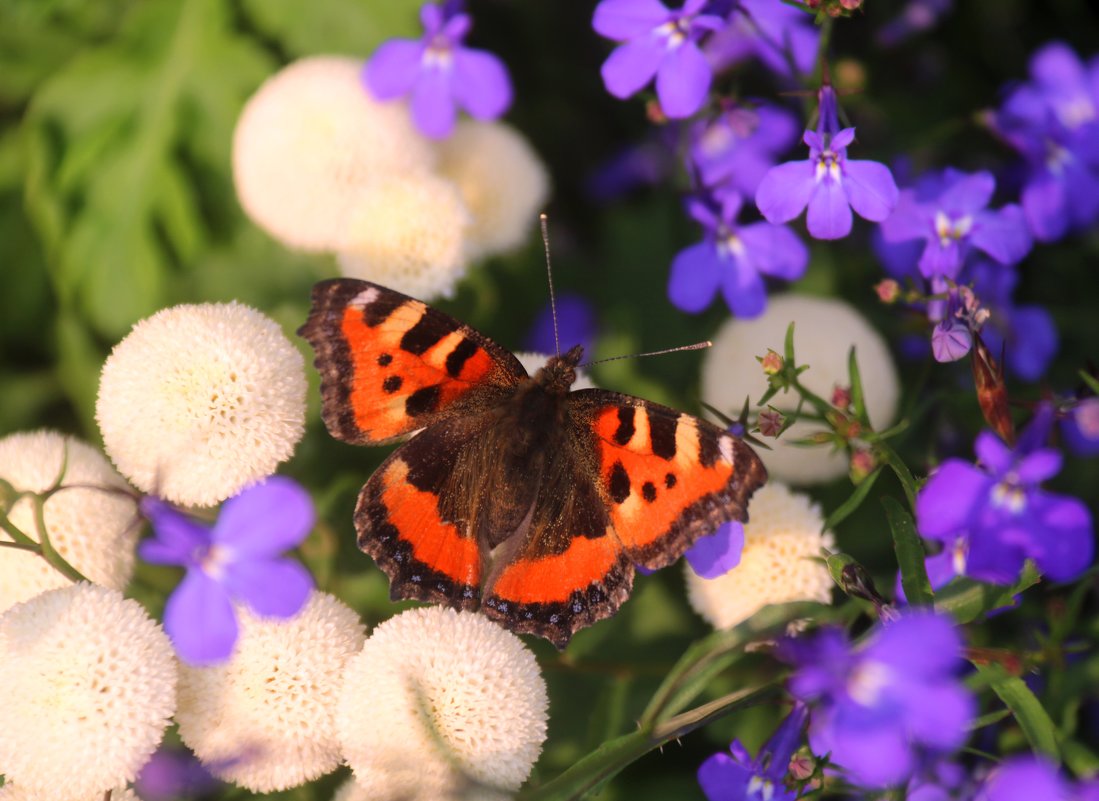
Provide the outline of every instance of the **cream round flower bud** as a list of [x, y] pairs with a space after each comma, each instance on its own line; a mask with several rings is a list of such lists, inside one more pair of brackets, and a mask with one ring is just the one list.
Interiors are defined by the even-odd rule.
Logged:
[[[838, 300], [792, 294], [770, 297], [765, 313], [752, 320], [730, 319], [719, 330], [704, 357], [702, 372], [702, 397], [709, 405], [734, 414], [742, 408], [746, 395], [754, 404], [768, 388], [767, 377], [756, 357], [766, 355], [769, 349], [782, 355], [788, 325], [794, 322], [794, 350], [798, 365], [810, 367], [798, 379], [807, 388], [828, 401], [837, 385], [848, 387], [848, 351], [855, 345], [869, 419], [877, 431], [886, 428], [894, 421], [900, 393], [898, 374], [884, 338], [848, 304]], [[848, 465], [846, 455], [827, 446], [803, 447], [790, 443], [820, 429], [822, 425], [799, 422], [776, 439], [766, 439], [772, 450], [758, 451], [771, 477], [796, 485], [830, 481], [846, 474]], [[799, 401], [793, 391], [772, 397], [770, 404], [781, 410], [793, 410]]]
[[107, 452], [121, 473], [140, 489], [180, 504], [205, 506], [218, 503], [275, 471], [277, 465], [291, 456], [304, 431], [306, 381], [303, 357], [275, 322], [250, 307], [236, 303], [183, 305], [167, 308], [140, 322], [113, 350], [103, 367], [95, 412]]
[[437, 144], [440, 174], [455, 183], [472, 215], [472, 224], [466, 234], [467, 250], [471, 258], [476, 259], [513, 250], [522, 245], [536, 225], [538, 213], [542, 211], [548, 198], [550, 187], [547, 170], [531, 146], [519, 132], [504, 123], [463, 119], [458, 122], [452, 135]]
[[170, 642], [160, 627], [136, 601], [125, 599], [117, 591], [84, 582], [37, 595], [0, 615], [0, 685], [6, 694], [0, 706], [0, 764], [7, 779], [22, 790], [55, 799], [90, 797], [131, 781], [156, 749], [176, 705], [176, 664]]
[[289, 247], [317, 251], [337, 250], [346, 229], [348, 216], [362, 187], [382, 175], [429, 169], [436, 159], [428, 141], [416, 131], [405, 104], [376, 102], [361, 84], [362, 61], [350, 57], [318, 56], [295, 61], [267, 80], [246, 104], [236, 125], [233, 143], [233, 173], [238, 199], [251, 220]]
[[464, 276], [468, 264], [464, 248], [464, 235], [470, 220], [469, 213], [454, 184], [428, 172], [411, 172], [406, 174], [376, 181], [357, 195], [348, 211], [348, 221], [338, 253], [339, 265], [344, 276], [373, 281], [422, 300], [428, 300], [451, 295], [457, 282]]
[[[119, 590], [126, 588], [133, 571], [135, 545], [139, 529], [135, 502], [125, 494], [129, 487], [96, 449], [77, 439], [46, 430], [12, 434], [0, 440], [0, 478], [18, 492], [41, 492], [53, 487], [59, 478], [62, 489], [45, 500], [43, 515], [47, 537], [58, 554], [90, 581]], [[4, 547], [0, 551], [0, 612], [45, 590], [67, 587], [72, 582], [37, 554]], [[41, 538], [35, 514], [35, 500], [24, 496], [6, 512], [11, 523], [35, 541]], [[0, 542], [13, 540], [0, 528]]]
[[331, 595], [314, 591], [305, 607], [293, 618], [282, 620], [258, 617], [242, 606], [237, 609], [241, 632], [234, 653], [227, 662], [203, 668], [181, 664], [178, 721], [181, 739], [215, 775], [258, 793], [291, 788], [334, 770], [342, 760], [334, 719], [342, 669], [348, 660], [362, 648], [364, 629], [356, 613]]
[[818, 506], [806, 495], [793, 492], [787, 487], [773, 480], [756, 491], [748, 506], [749, 522], [744, 525], [745, 541], [739, 565], [715, 579], [704, 579], [686, 568], [688, 600], [696, 611], [717, 629], [728, 629], [746, 620], [766, 605], [798, 601], [830, 602], [833, 583], [827, 568], [820, 559], [823, 549], [829, 549], [835, 544], [831, 532], [822, 533], [823, 519]]
[[376, 801], [410, 798], [497, 798], [517, 789], [529, 774], [546, 735], [547, 692], [534, 657], [516, 636], [480, 615], [434, 607], [409, 610], [379, 625], [360, 653], [347, 664], [337, 712], [337, 725], [347, 761], [359, 785]]

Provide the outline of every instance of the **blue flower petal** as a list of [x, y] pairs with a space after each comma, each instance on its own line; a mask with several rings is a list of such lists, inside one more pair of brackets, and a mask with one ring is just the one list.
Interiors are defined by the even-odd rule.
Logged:
[[601, 66], [601, 74], [607, 90], [616, 97], [623, 99], [630, 97], [649, 83], [655, 75], [664, 57], [666, 50], [663, 38], [651, 35], [629, 41], [615, 49]]
[[373, 96], [380, 100], [388, 100], [406, 95], [411, 91], [419, 75], [424, 48], [421, 42], [409, 40], [391, 40], [381, 45], [367, 63], [363, 72], [364, 82]]
[[153, 526], [154, 538], [142, 541], [138, 547], [139, 557], [148, 563], [183, 566], [192, 565], [197, 557], [211, 541], [211, 533], [209, 529], [181, 513], [170, 505], [151, 495], [142, 500], [141, 509]]
[[226, 589], [235, 599], [245, 602], [255, 614], [268, 617], [288, 618], [293, 616], [304, 606], [314, 585], [309, 572], [299, 563], [289, 558], [246, 562], [234, 562], [226, 566], [222, 581]]
[[936, 361], [945, 363], [959, 360], [969, 353], [972, 347], [973, 339], [970, 330], [963, 324], [958, 323], [951, 319], [946, 319], [936, 325], [933, 329], [931, 338], [932, 352]]
[[745, 801], [748, 797], [748, 783], [756, 774], [734, 760], [729, 754], [717, 753], [706, 759], [700, 767], [697, 776], [698, 782], [708, 801]]
[[974, 246], [978, 248], [1000, 263], [1006, 265], [1014, 264], [1023, 258], [1031, 249], [1032, 241], [1022, 209], [1016, 205], [1012, 204], [994, 212], [984, 212], [976, 216], [970, 239]]
[[922, 536], [938, 540], [954, 540], [954, 534], [968, 527], [976, 505], [984, 502], [993, 481], [990, 477], [970, 464], [953, 458], [945, 462], [930, 477], [917, 496], [916, 509], [919, 530]]
[[1092, 564], [1095, 546], [1092, 518], [1087, 506], [1075, 498], [1044, 493], [1040, 493], [1032, 502], [1038, 507], [1036, 511], [1039, 521], [1038, 532], [1029, 554], [1036, 562], [1041, 572], [1054, 581], [1070, 581], [1075, 579]]
[[760, 183], [755, 198], [757, 206], [762, 214], [769, 222], [778, 224], [788, 222], [799, 216], [806, 207], [815, 188], [814, 167], [810, 160], [788, 162], [777, 165], [768, 171]]
[[986, 430], [979, 434], [974, 445], [975, 452], [978, 462], [988, 469], [997, 476], [1001, 476], [1011, 469], [1015, 461], [1015, 456], [1010, 448], [995, 434]]
[[688, 117], [698, 111], [707, 97], [712, 78], [712, 72], [708, 62], [697, 44], [690, 40], [686, 40], [666, 54], [658, 69], [656, 77], [656, 91], [664, 114], [670, 118], [676, 119]]
[[843, 185], [846, 191], [847, 198], [853, 210], [863, 218], [875, 222], [884, 221], [891, 215], [898, 202], [899, 192], [891, 172], [885, 165], [873, 161], [857, 160], [848, 160], [843, 167]]
[[1046, 309], [1038, 306], [1019, 306], [1011, 310], [1009, 319], [1010, 331], [1006, 358], [1008, 366], [1018, 377], [1028, 381], [1036, 381], [1044, 375], [1059, 348], [1059, 335], [1052, 317]]
[[212, 532], [212, 540], [232, 553], [234, 559], [249, 559], [273, 557], [299, 545], [311, 531], [315, 519], [313, 506], [310, 496], [300, 485], [286, 477], [272, 476], [262, 483], [251, 487], [225, 502]]
[[512, 87], [506, 68], [500, 59], [486, 51], [466, 49], [459, 49], [454, 52], [453, 71], [451, 85], [454, 96], [459, 106], [466, 110], [473, 118], [484, 120], [497, 118], [505, 112], [512, 102]]
[[453, 129], [456, 117], [456, 107], [451, 93], [450, 72], [434, 68], [422, 70], [413, 90], [411, 105], [413, 119], [418, 129], [428, 137], [439, 139], [447, 137]]
[[672, 263], [668, 286], [669, 299], [679, 309], [692, 313], [701, 312], [711, 303], [717, 291], [722, 272], [725, 267], [712, 242], [707, 240], [682, 250], [678, 253]]
[[826, 179], [818, 182], [810, 197], [808, 205], [807, 224], [810, 235], [817, 239], [831, 240], [845, 237], [851, 232], [853, 217], [846, 193], [838, 183]]
[[949, 674], [961, 665], [962, 647], [961, 637], [949, 617], [940, 614], [918, 610], [910, 610], [892, 623], [882, 626], [875, 638], [869, 642], [863, 653], [865, 659], [889, 666], [897, 673], [902, 673], [909, 678], [934, 678]]
[[746, 250], [751, 256], [754, 265], [759, 272], [772, 277], [793, 281], [802, 277], [807, 267], [809, 256], [808, 249], [798, 236], [787, 227], [765, 222], [745, 226], [738, 232]]
[[943, 751], [951, 751], [961, 746], [969, 735], [968, 726], [975, 713], [975, 704], [972, 695], [960, 685], [952, 681], [922, 684], [907, 698], [905, 722], [911, 737], [922, 745]]
[[180, 658], [189, 664], [202, 665], [225, 661], [231, 654], [238, 635], [238, 628], [234, 610], [228, 594], [219, 583], [198, 569], [188, 570], [184, 579], [168, 599], [164, 615], [164, 626]]
[[603, 0], [596, 7], [593, 15], [592, 26], [596, 33], [606, 38], [619, 41], [633, 39], [648, 33], [672, 17], [672, 12], [657, 0]]
[[688, 549], [685, 555], [693, 571], [702, 578], [713, 579], [725, 574], [739, 564], [744, 544], [744, 531], [741, 523], [733, 521], [719, 527], [717, 531], [698, 540]]
[[947, 178], [951, 183], [939, 197], [935, 206], [952, 217], [971, 215], [987, 207], [995, 189], [995, 180], [991, 174], [985, 171], [969, 174], [947, 169], [946, 174]]
[[748, 253], [733, 256], [733, 257], [724, 261], [725, 269], [722, 276], [722, 292], [727, 304], [734, 315], [744, 318], [753, 318], [762, 314], [766, 307], [767, 294], [763, 279], [755, 268]]

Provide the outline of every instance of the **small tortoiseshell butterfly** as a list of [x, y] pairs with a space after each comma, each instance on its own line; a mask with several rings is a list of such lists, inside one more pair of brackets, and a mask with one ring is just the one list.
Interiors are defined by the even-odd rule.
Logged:
[[393, 599], [416, 599], [482, 612], [513, 631], [538, 634], [562, 649], [576, 631], [613, 614], [629, 595], [636, 565], [655, 570], [677, 560], [694, 541], [732, 519], [744, 519], [749, 496], [766, 480], [765, 470], [756, 454], [742, 441], [706, 421], [639, 398], [598, 389], [570, 391], [583, 350], [580, 345], [550, 360], [531, 378], [514, 355], [484, 335], [420, 301], [370, 282], [335, 278], [315, 285], [311, 315], [299, 332], [313, 346], [320, 375], [324, 420], [333, 437], [354, 444], [383, 444], [420, 432], [392, 453], [363, 486], [354, 516], [359, 545], [389, 575]]

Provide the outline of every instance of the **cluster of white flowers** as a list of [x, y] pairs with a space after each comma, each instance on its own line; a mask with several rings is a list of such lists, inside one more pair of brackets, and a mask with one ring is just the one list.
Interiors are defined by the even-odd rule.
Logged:
[[[742, 408], [746, 397], [754, 404], [768, 388], [767, 377], [756, 357], [763, 357], [769, 349], [782, 355], [788, 326], [794, 322], [794, 352], [798, 364], [810, 367], [798, 378], [807, 389], [829, 401], [836, 386], [848, 387], [848, 352], [855, 346], [868, 415], [877, 431], [893, 423], [900, 395], [899, 377], [886, 341], [852, 306], [834, 299], [787, 294], [772, 297], [764, 314], [752, 320], [729, 319], [714, 337], [714, 346], [706, 352], [702, 370], [702, 398], [712, 406], [734, 414]], [[820, 483], [836, 479], [848, 471], [846, 456], [827, 447], [802, 447], [790, 443], [821, 428], [817, 425], [799, 421], [778, 438], [766, 440], [772, 449], [758, 452], [772, 477], [796, 485]], [[781, 410], [794, 410], [799, 399], [792, 393], [776, 395], [769, 403]]]
[[273, 472], [278, 464], [291, 456], [304, 431], [306, 383], [303, 358], [276, 322], [250, 307], [235, 302], [223, 304], [181, 305], [165, 309], [140, 322], [113, 350], [103, 367], [95, 411], [106, 451], [122, 474], [141, 490], [181, 504], [206, 506], [218, 503]]
[[[43, 507], [43, 521], [50, 544], [63, 559], [92, 582], [119, 590], [125, 589], [133, 570], [135, 545], [139, 528], [136, 505], [126, 492], [129, 488], [101, 454], [86, 443], [50, 430], [15, 434], [0, 439], [0, 479], [8, 483], [16, 493], [42, 493], [58, 484], [64, 488], [47, 497]], [[0, 612], [45, 591], [66, 586], [71, 582], [36, 553], [4, 547], [0, 552]], [[5, 512], [11, 524], [35, 541], [42, 541], [35, 510], [36, 499], [23, 495]], [[0, 528], [0, 540], [11, 542], [12, 538]]]
[[354, 771], [356, 781], [372, 800], [420, 799], [505, 798], [526, 780], [540, 751], [546, 732], [547, 699], [545, 685], [533, 656], [517, 637], [481, 615], [434, 607], [410, 610], [380, 625], [357, 656], [348, 663], [337, 709], [337, 727], [347, 761]]
[[823, 520], [819, 507], [806, 495], [794, 492], [773, 479], [754, 494], [748, 506], [749, 521], [744, 527], [745, 541], [739, 565], [715, 579], [700, 578], [692, 569], [686, 568], [688, 597], [695, 610], [717, 629], [728, 629], [749, 618], [766, 605], [802, 600], [826, 603], [830, 601], [833, 583], [827, 568], [821, 560], [822, 550], [832, 548], [834, 541], [831, 532], [822, 532]]
[[0, 766], [12, 785], [11, 798], [90, 799], [132, 781], [158, 745], [174, 711], [176, 699], [176, 663], [169, 640], [160, 627], [136, 601], [124, 599], [118, 591], [82, 582], [65, 588], [47, 591], [0, 614], [0, 683], [6, 695], [0, 707]]
[[438, 144], [419, 135], [403, 102], [375, 102], [361, 84], [362, 63], [354, 58], [318, 55], [292, 63], [265, 82], [245, 106], [235, 129], [233, 148], [234, 179], [240, 203], [254, 222], [288, 247], [337, 254], [345, 275], [369, 279], [427, 300], [449, 294], [472, 260], [502, 253], [522, 245], [549, 193], [547, 170], [524, 138], [504, 123], [461, 121], [450, 138]]

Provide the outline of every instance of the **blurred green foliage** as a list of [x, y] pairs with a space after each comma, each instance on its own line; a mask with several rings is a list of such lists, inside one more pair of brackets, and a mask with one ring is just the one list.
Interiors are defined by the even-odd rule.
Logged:
[[[246, 221], [233, 195], [230, 154], [234, 121], [248, 95], [279, 66], [299, 56], [324, 53], [368, 54], [383, 38], [415, 33], [418, 3], [409, 0], [0, 0], [0, 433], [51, 425], [98, 443], [93, 406], [101, 363], [135, 321], [169, 304], [237, 299], [261, 308], [291, 332], [305, 319], [311, 283], [336, 272], [332, 259], [288, 252]], [[708, 338], [728, 314], [720, 304], [696, 318], [674, 311], [663, 293], [670, 258], [698, 237], [670, 184], [600, 203], [587, 190], [596, 167], [650, 132], [640, 101], [616, 102], [603, 91], [597, 69], [610, 48], [590, 31], [591, 3], [472, 2], [474, 43], [500, 53], [513, 73], [517, 99], [508, 119], [528, 135], [549, 166], [556, 191], [549, 209], [558, 289], [575, 289], [596, 303], [602, 326], [598, 357], [665, 347]], [[902, 3], [868, 0], [865, 12], [837, 23], [833, 39], [836, 73], [852, 82], [842, 102], [859, 129], [860, 156], [913, 167], [1002, 168], [1012, 156], [976, 123], [976, 113], [996, 103], [1005, 82], [1025, 77], [1027, 54], [1050, 38], [1064, 38], [1087, 55], [1099, 44], [1099, 21], [1086, 0], [965, 0], [932, 31], [888, 52], [874, 47], [871, 33], [900, 10]], [[535, 779], [548, 780], [608, 738], [630, 732], [663, 676], [707, 627], [688, 610], [677, 570], [638, 580], [633, 598], [614, 621], [580, 632], [564, 656], [542, 641], [530, 642], [544, 666], [552, 697], [550, 735]], [[1064, 643], [1096, 642], [1094, 573], [1072, 593], [1039, 585], [1009, 620], [970, 630], [974, 645], [1025, 650], [1030, 668], [1041, 673], [1041, 699], [1070, 768], [1094, 771], [1099, 656], [1062, 659]], [[358, 487], [384, 454], [334, 443], [319, 424], [314, 375], [309, 433], [286, 470], [312, 490], [323, 521], [302, 552], [321, 585], [353, 604], [371, 625], [392, 613], [385, 579], [352, 543], [351, 514]], [[1095, 232], [1039, 248], [1024, 262], [1020, 294], [1051, 309], [1060, 327], [1063, 351], [1048, 379], [1052, 390], [1072, 389], [1077, 371], [1099, 352], [1093, 309], [1099, 286], [1099, 234]], [[925, 474], [934, 457], [967, 452], [981, 421], [964, 364], [932, 367], [921, 363], [903, 370], [912, 427], [896, 446], [914, 472]], [[540, 246], [534, 240], [523, 253], [479, 267], [445, 308], [509, 346], [520, 345], [526, 324], [548, 299]], [[700, 761], [736, 734], [754, 749], [768, 736], [779, 712], [772, 706], [739, 713], [644, 759], [600, 790], [603, 801], [701, 797], [693, 778]], [[910, 328], [906, 315], [877, 305], [869, 287], [881, 276], [862, 226], [849, 241], [811, 243], [812, 264], [802, 290], [850, 298], [895, 342]], [[617, 362], [597, 371], [600, 384], [697, 410], [698, 353]], [[896, 563], [880, 496], [904, 497], [895, 479], [886, 473], [863, 504], [838, 527], [838, 543], [890, 587]], [[773, 671], [770, 661], [750, 654], [706, 688], [710, 698], [765, 681]], [[1055, 488], [1095, 501], [1096, 463], [1071, 460]], [[761, 69], [747, 64], [722, 84], [747, 96], [774, 97], [778, 88]], [[154, 606], [177, 580], [171, 570], [145, 568], [132, 592]], [[829, 512], [852, 492], [846, 479], [812, 492]], [[270, 798], [328, 798], [339, 776]], [[987, 734], [1014, 748], [1023, 741], [1010, 721]], [[1023, 708], [1032, 704], [1014, 681], [997, 686]], [[1039, 399], [1043, 387], [1011, 386], [1021, 403]], [[1001, 202], [1013, 192], [1010, 172], [1002, 172]]]

